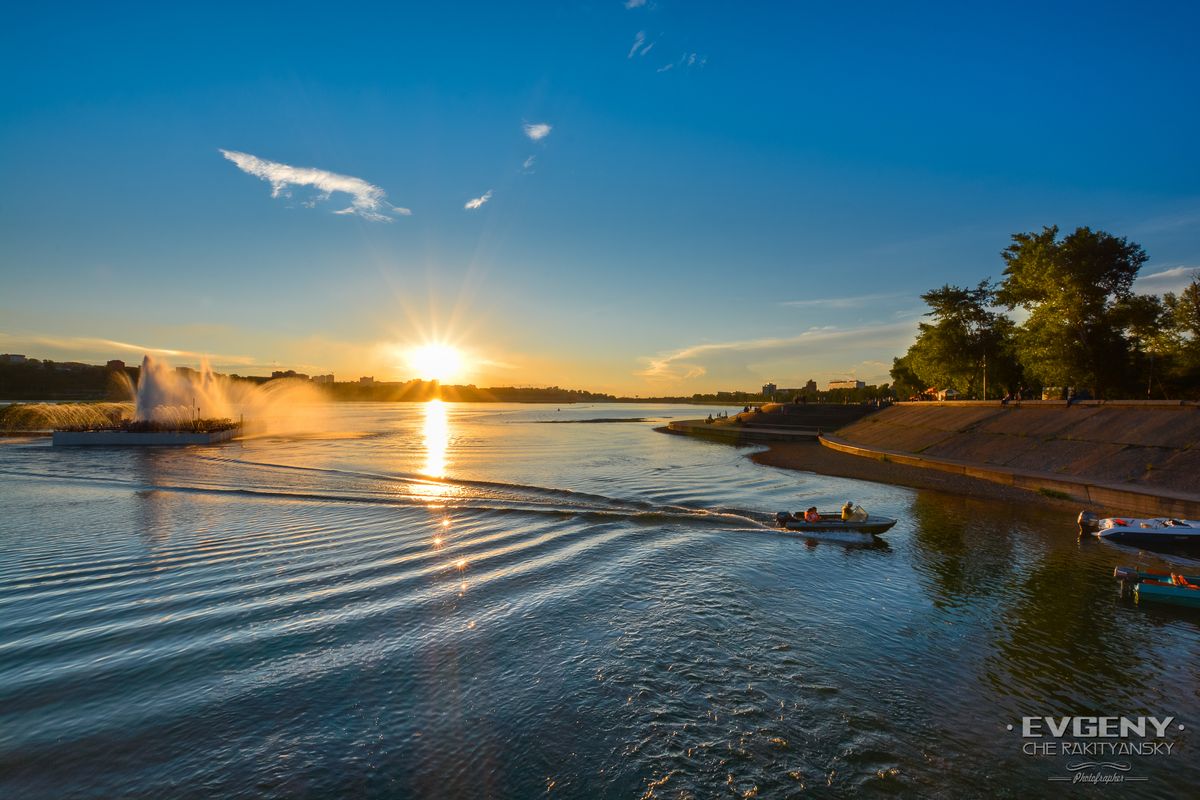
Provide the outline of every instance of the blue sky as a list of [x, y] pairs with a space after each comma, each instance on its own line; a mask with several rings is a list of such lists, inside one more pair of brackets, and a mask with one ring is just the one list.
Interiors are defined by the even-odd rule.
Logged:
[[[0, 27], [0, 243], [0, 350], [79, 360], [135, 359], [145, 347], [173, 351], [179, 364], [206, 354], [220, 367], [251, 374], [279, 367], [396, 379], [409, 377], [403, 349], [426, 340], [447, 340], [470, 355], [464, 379], [483, 384], [559, 384], [642, 394], [705, 391], [850, 376], [879, 381], [911, 340], [925, 289], [999, 276], [1008, 235], [1047, 224], [1090, 225], [1139, 241], [1151, 255], [1142, 289], [1160, 291], [1181, 285], [1200, 258], [1200, 161], [1194, 144], [1200, 52], [1193, 42], [1199, 14], [1192, 4], [921, 5], [760, 4], [613, 0], [601, 3], [315, 4], [6, 7]], [[289, 180], [276, 197], [264, 176]], [[551, 126], [536, 142], [524, 126]], [[313, 176], [338, 190], [323, 198]]]

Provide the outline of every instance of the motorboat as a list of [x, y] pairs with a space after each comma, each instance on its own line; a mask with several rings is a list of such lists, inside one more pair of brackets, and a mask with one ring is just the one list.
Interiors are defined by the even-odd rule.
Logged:
[[856, 534], [862, 536], [873, 536], [882, 534], [895, 525], [897, 520], [887, 517], [869, 515], [864, 512], [855, 515], [850, 519], [844, 520], [840, 512], [820, 512], [818, 521], [806, 521], [803, 513], [777, 512], [776, 523], [779, 528], [804, 533], [835, 534]]
[[1078, 523], [1082, 533], [1089, 533], [1104, 540], [1134, 545], [1200, 546], [1200, 521], [1171, 518], [1155, 518], [1143, 519], [1124, 517], [1101, 518], [1090, 512], [1084, 511], [1079, 514]]
[[1114, 570], [1114, 578], [1121, 581], [1123, 589], [1131, 589], [1139, 602], [1143, 600], [1178, 605], [1200, 607], [1200, 576], [1187, 576], [1180, 574], [1164, 572], [1142, 572], [1133, 567], [1118, 566]]

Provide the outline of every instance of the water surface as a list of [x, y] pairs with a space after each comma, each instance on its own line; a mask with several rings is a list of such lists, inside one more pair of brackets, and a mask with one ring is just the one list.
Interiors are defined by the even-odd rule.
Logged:
[[[652, 426], [697, 410], [667, 406], [329, 405], [326, 434], [186, 449], [57, 450], [41, 439], [0, 444], [0, 797], [329, 796], [677, 797], [826, 795], [1017, 796], [1045, 793], [1068, 759], [1024, 756], [1019, 735], [1005, 728], [1025, 715], [1168, 715], [1200, 725], [1200, 616], [1137, 606], [1118, 597], [1110, 572], [1117, 563], [1197, 569], [1195, 563], [1077, 539], [1071, 517], [1036, 509], [757, 466], [733, 447], [654, 433]], [[781, 535], [762, 525], [779, 508], [838, 507], [848, 498], [901, 521], [877, 547], [848, 546]], [[1133, 759], [1131, 774], [1149, 779], [1110, 789], [1126, 796], [1163, 796], [1200, 779], [1188, 729], [1175, 735], [1175, 756]]]

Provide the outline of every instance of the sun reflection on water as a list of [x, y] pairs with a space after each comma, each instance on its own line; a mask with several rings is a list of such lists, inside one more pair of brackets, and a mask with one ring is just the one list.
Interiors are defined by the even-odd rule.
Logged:
[[423, 430], [426, 459], [422, 472], [428, 476], [441, 479], [446, 476], [447, 460], [446, 456], [450, 435], [447, 410], [443, 400], [435, 399], [425, 403], [425, 418]]

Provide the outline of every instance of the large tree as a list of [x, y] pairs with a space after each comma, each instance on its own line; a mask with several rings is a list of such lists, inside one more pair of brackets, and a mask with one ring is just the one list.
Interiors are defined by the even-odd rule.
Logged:
[[1182, 391], [1191, 396], [1196, 396], [1200, 387], [1200, 274], [1177, 295], [1168, 292], [1163, 298], [1163, 304], [1173, 337], [1172, 360], [1170, 366], [1171, 378]]
[[1135, 295], [1118, 300], [1114, 305], [1111, 314], [1114, 323], [1124, 336], [1128, 349], [1127, 365], [1123, 387], [1127, 396], [1167, 396], [1170, 392], [1169, 379], [1175, 370], [1179, 339], [1170, 312], [1163, 299], [1155, 295]]
[[1082, 226], [1061, 240], [1056, 225], [1035, 233], [1014, 234], [1012, 243], [1002, 254], [1007, 266], [996, 299], [1010, 309], [1021, 307], [1030, 314], [1017, 334], [1018, 356], [1028, 375], [1046, 385], [1090, 387], [1098, 397], [1128, 382], [1128, 343], [1122, 331], [1124, 321], [1118, 304], [1132, 297], [1131, 285], [1148, 257], [1138, 244]]
[[984, 385], [988, 386], [987, 395], [996, 396], [1019, 379], [1020, 370], [1012, 353], [1013, 324], [1007, 317], [993, 310], [995, 289], [991, 281], [985, 280], [973, 288], [946, 285], [921, 295], [930, 309], [926, 314], [933, 321], [920, 323], [918, 337], [904, 357], [893, 364], [892, 376], [899, 383], [921, 382], [923, 387], [952, 387], [973, 397], [985, 397]]

